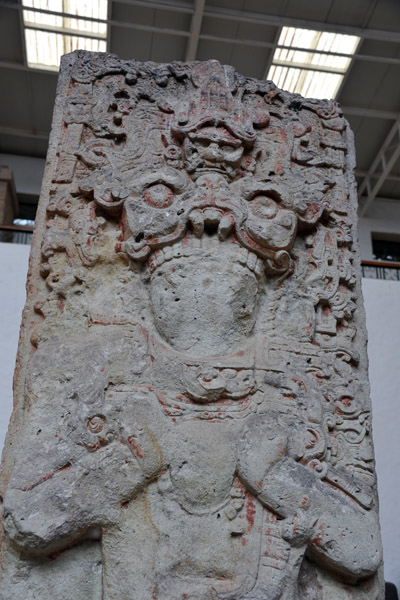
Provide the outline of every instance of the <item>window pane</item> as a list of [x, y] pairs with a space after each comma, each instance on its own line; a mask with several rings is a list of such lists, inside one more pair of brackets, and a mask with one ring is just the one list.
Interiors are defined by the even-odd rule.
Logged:
[[58, 69], [61, 56], [66, 53], [71, 52], [78, 49], [105, 52], [106, 50], [106, 41], [90, 38], [86, 38], [46, 32], [30, 29], [25, 30], [28, 66], [40, 68], [49, 68]]
[[[283, 27], [280, 36], [278, 44], [286, 46], [275, 50], [271, 67], [268, 74], [268, 79], [272, 79], [278, 87], [307, 96], [317, 98], [334, 98], [339, 90], [343, 77], [350, 65], [352, 58], [344, 56], [336, 56], [330, 53], [354, 54], [360, 41], [360, 37], [328, 32], [288, 27]], [[314, 71], [300, 68], [304, 66], [317, 66], [318, 70]], [[315, 50], [327, 52], [327, 54], [317, 54]], [[297, 47], [305, 50], [290, 50]]]

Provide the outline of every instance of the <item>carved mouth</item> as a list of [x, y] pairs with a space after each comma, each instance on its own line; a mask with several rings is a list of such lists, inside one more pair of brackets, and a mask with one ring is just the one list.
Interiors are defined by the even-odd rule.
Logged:
[[202, 167], [197, 167], [195, 171], [195, 174], [197, 177], [206, 173], [210, 173], [210, 172], [225, 175], [223, 176], [231, 175], [231, 172], [234, 172], [234, 169], [231, 169], [227, 168], [223, 165], [222, 165], [218, 167], [214, 164], [212, 165], [206, 165]]
[[[204, 227], [202, 238], [195, 237], [188, 232], [184, 239], [170, 246], [154, 251], [150, 257], [149, 262], [150, 271], [153, 273], [162, 265], [166, 262], [172, 260], [199, 254], [200, 260], [204, 255], [204, 250], [215, 252], [219, 251], [218, 247], [219, 243], [217, 239], [218, 229], [216, 225], [208, 225]], [[264, 263], [257, 255], [236, 243], [231, 245], [238, 249], [235, 253], [234, 259], [254, 273], [259, 280], [264, 271]]]
[[247, 230], [243, 223], [244, 215], [227, 207], [200, 203], [200, 205], [194, 206], [186, 216], [184, 215], [173, 231], [163, 236], [146, 237], [143, 232], [134, 237], [130, 237], [116, 247], [117, 251], [124, 251], [131, 259], [140, 261], [149, 260], [151, 271], [157, 263], [157, 257], [160, 253], [159, 250], [164, 249], [168, 254], [168, 247], [174, 246], [182, 240], [187, 244], [192, 239], [202, 240], [206, 238], [217, 240], [221, 242], [227, 239], [232, 232], [231, 240], [254, 255], [257, 260], [264, 261], [265, 272], [274, 275], [281, 274], [284, 278], [292, 273], [294, 266], [288, 250], [276, 248], [270, 248], [266, 245], [260, 245]]
[[233, 216], [213, 207], [207, 207], [202, 209], [196, 209], [192, 210], [188, 218], [188, 222], [190, 225], [195, 236], [201, 238], [204, 233], [210, 236], [217, 234], [219, 240], [222, 241], [226, 239], [233, 229], [235, 225], [235, 221]]

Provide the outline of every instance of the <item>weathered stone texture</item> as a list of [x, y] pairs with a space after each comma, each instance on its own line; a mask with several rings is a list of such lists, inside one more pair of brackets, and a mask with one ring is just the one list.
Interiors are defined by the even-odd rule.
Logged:
[[64, 57], [31, 262], [16, 381], [16, 402], [3, 462], [1, 490], [4, 497], [1, 599], [150, 600], [382, 600], [381, 552], [371, 431], [365, 331], [355, 227], [354, 150], [349, 129], [336, 102], [308, 100], [279, 90], [270, 82], [250, 80], [215, 62], [158, 64], [123, 61], [111, 55], [78, 52]]

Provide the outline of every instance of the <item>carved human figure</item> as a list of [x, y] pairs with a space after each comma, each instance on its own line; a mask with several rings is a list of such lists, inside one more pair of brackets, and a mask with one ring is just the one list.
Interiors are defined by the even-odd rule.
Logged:
[[[8, 536], [21, 552], [33, 556], [55, 555], [92, 531], [99, 533], [103, 550], [103, 599], [216, 600], [306, 600], [316, 597], [300, 583], [302, 567], [311, 562], [354, 590], [374, 575], [382, 561], [378, 521], [369, 496], [329, 459], [333, 444], [350, 429], [345, 411], [336, 409], [336, 419], [327, 419], [323, 367], [330, 371], [330, 362], [319, 361], [324, 349], [312, 342], [316, 320], [291, 326], [293, 350], [268, 330], [266, 308], [292, 290], [301, 268], [296, 239], [310, 235], [323, 215], [329, 227], [325, 202], [318, 177], [299, 203], [289, 177], [272, 169], [269, 176], [258, 174], [257, 129], [267, 129], [270, 117], [265, 103], [246, 104], [225, 69], [214, 62], [194, 66], [191, 77], [195, 88], [189, 102], [159, 109], [171, 116], [162, 143], [168, 159], [145, 170], [139, 169], [117, 185], [100, 179], [96, 170], [79, 181], [80, 193], [98, 206], [103, 218], [119, 219], [123, 232], [115, 250], [127, 259], [145, 301], [142, 315], [122, 323], [102, 323], [86, 337], [48, 338], [30, 359], [25, 395], [31, 404], [24, 431], [25, 444], [31, 448], [31, 461], [18, 458], [5, 497], [4, 525]], [[311, 275], [312, 302], [305, 293], [295, 296], [300, 316], [314, 313], [345, 327], [352, 313], [333, 309], [332, 290], [323, 297], [315, 274]], [[336, 369], [349, 370], [350, 350], [339, 348], [346, 361]], [[322, 265], [330, 286], [332, 258]], [[94, 149], [76, 153], [87, 165]], [[297, 349], [298, 339], [308, 346], [303, 357]], [[264, 157], [270, 164], [275, 140]], [[46, 409], [50, 397], [54, 403], [51, 415]], [[292, 133], [295, 147], [301, 134]]]

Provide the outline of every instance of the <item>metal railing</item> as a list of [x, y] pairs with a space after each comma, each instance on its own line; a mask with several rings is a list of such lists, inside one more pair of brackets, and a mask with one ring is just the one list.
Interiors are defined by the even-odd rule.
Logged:
[[370, 278], [386, 280], [393, 281], [400, 281], [400, 263], [391, 262], [387, 261], [362, 261], [362, 278]]
[[0, 225], [0, 242], [8, 243], [23, 244], [30, 245], [32, 237], [33, 229], [32, 227], [25, 227], [13, 225]]

